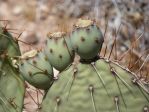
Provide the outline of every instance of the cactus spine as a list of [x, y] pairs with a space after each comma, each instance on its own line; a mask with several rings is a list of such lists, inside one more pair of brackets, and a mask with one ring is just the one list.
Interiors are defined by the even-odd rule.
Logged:
[[4, 54], [4, 53], [10, 56], [11, 57], [20, 55], [20, 51], [18, 43], [12, 36], [9, 32], [1, 27], [0, 30], [0, 54]]
[[[128, 69], [123, 67], [116, 62], [114, 62], [104, 57], [99, 56], [98, 54], [101, 50], [104, 39], [102, 34], [99, 28], [93, 21], [89, 20], [85, 20], [79, 19], [79, 21], [75, 24], [75, 28], [70, 37], [64, 32], [49, 33], [46, 43], [46, 47], [41, 51], [34, 50], [26, 53], [24, 55], [20, 56], [18, 62], [15, 62], [15, 67], [11, 59], [21, 54], [17, 43], [8, 32], [1, 30], [0, 41], [0, 112], [22, 112], [23, 105], [24, 91], [24, 80], [20, 76], [20, 71], [24, 79], [37, 88], [46, 90], [48, 91], [43, 100], [41, 107], [39, 110], [41, 112], [149, 112], [149, 91], [147, 83], [141, 80], [136, 74], [132, 72]], [[58, 79], [54, 80], [53, 70], [52, 66], [53, 67], [60, 71]], [[74, 51], [80, 56], [80, 60], [77, 63], [73, 62], [74, 56]]]
[[[84, 19], [81, 24], [81, 29], [74, 31], [76, 33], [71, 35], [71, 39], [72, 45], [77, 53], [82, 58], [78, 64], [73, 64], [68, 68], [60, 73], [58, 80], [55, 82], [48, 92], [42, 104], [40, 112], [97, 112], [145, 112], [149, 111], [149, 90], [145, 87], [145, 83], [141, 80], [133, 73], [128, 70], [129, 69], [124, 68], [117, 63], [105, 58], [98, 56], [98, 50], [99, 52], [103, 43], [103, 38], [101, 32], [98, 32], [97, 28], [93, 28], [91, 32], [88, 32], [88, 36], [86, 33], [86, 29], [82, 28], [82, 24], [89, 22]], [[82, 36], [83, 34], [84, 39], [91, 40], [84, 44], [80, 44], [79, 42]], [[99, 38], [97, 46], [95, 45], [94, 36]], [[90, 23], [88, 27], [92, 27]], [[75, 46], [77, 43], [77, 49]]]
[[23, 108], [24, 94], [25, 92], [24, 81], [21, 76], [17, 68], [15, 68], [12, 59], [15, 57], [20, 55], [20, 52], [18, 43], [14, 39], [9, 32], [1, 27], [0, 30], [0, 112], [22, 112]]

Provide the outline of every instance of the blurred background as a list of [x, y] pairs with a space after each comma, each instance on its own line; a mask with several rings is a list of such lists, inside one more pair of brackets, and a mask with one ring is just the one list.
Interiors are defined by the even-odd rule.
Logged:
[[[115, 59], [115, 53], [111, 53], [114, 60], [118, 58], [121, 59], [121, 63], [128, 67], [130, 69], [135, 72], [137, 70], [143, 65], [141, 73], [138, 74], [141, 76], [148, 76], [149, 72], [148, 67], [149, 69], [149, 7], [149, 0], [0, 0], [0, 23], [4, 26], [8, 25], [6, 28], [11, 32], [14, 37], [20, 36], [19, 41], [21, 48], [22, 53], [32, 49], [36, 48], [40, 49], [44, 47], [44, 43], [46, 36], [48, 32], [63, 31], [70, 33], [73, 29], [73, 25], [78, 18], [91, 19], [97, 22], [98, 25], [101, 29], [104, 35], [105, 32], [105, 42], [102, 50], [101, 55], [109, 56], [110, 51], [111, 51], [114, 40], [116, 34], [116, 43], [117, 47], [115, 49], [117, 56]], [[42, 91], [36, 89], [29, 86], [27, 89], [24, 112], [36, 112], [40, 107], [40, 103], [42, 99]], [[124, 59], [121, 57], [125, 57]]]

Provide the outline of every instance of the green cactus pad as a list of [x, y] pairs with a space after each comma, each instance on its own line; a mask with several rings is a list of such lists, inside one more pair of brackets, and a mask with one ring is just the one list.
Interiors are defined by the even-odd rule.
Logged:
[[71, 46], [70, 42], [70, 38], [65, 34], [67, 33], [61, 32], [55, 32], [57, 33], [48, 34], [48, 37], [46, 42], [46, 46], [45, 50], [48, 56], [48, 58], [52, 66], [54, 67], [59, 71], [60, 71], [64, 70], [67, 66], [71, 64], [74, 58], [74, 53]]
[[75, 24], [75, 28], [71, 35], [71, 41], [73, 49], [79, 54], [82, 59], [91, 59], [95, 57], [96, 57], [96, 56], [100, 51], [102, 47], [103, 42], [104, 40], [102, 34], [100, 30], [96, 24], [94, 24], [94, 22], [90, 20], [85, 20], [79, 19], [77, 23]]
[[14, 68], [13, 67], [10, 60], [8, 58], [6, 59], [2, 59], [0, 56], [0, 61], [2, 66], [0, 68], [0, 112], [22, 112], [23, 110], [23, 105], [25, 89], [24, 81], [21, 77], [18, 71]]
[[11, 57], [20, 55], [20, 51], [19, 46], [17, 42], [18, 41], [15, 41], [11, 34], [6, 30], [4, 32], [2, 28], [0, 28], [0, 54], [3, 54], [4, 53], [10, 56]]
[[52, 86], [53, 80], [53, 69], [48, 60], [47, 57], [43, 51], [32, 50], [33, 51], [28, 52], [21, 56], [21, 58], [19, 66], [20, 71], [26, 81], [27, 81], [32, 85], [40, 89], [46, 89], [50, 88], [51, 84]]
[[100, 59], [95, 62], [93, 62], [90, 64], [80, 63], [77, 65], [73, 65], [66, 69], [65, 71], [61, 72], [59, 79], [55, 82], [48, 92], [44, 100], [43, 101], [40, 112], [148, 112], [149, 110], [149, 93], [142, 81], [137, 78], [135, 74], [115, 63], [104, 59]]

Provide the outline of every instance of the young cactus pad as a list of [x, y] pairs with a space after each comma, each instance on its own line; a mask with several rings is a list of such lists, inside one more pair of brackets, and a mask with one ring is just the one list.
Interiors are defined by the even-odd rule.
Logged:
[[82, 63], [77, 64], [79, 65], [73, 65], [68, 68], [65, 71], [61, 72], [59, 79], [55, 82], [48, 92], [44, 100], [43, 101], [40, 112], [148, 112], [149, 110], [149, 92], [145, 87], [142, 81], [137, 78], [135, 74], [117, 64], [117, 63], [104, 59], [100, 59], [96, 61], [88, 64]]
[[50, 88], [51, 84], [52, 86], [53, 80], [53, 76], [54, 78], [52, 66], [50, 64], [47, 58], [47, 57], [43, 51], [31, 50], [33, 51], [30, 51], [21, 56], [20, 62], [19, 64], [19, 68], [21, 73], [25, 79], [27, 81], [32, 85], [40, 89], [46, 89]]
[[77, 23], [73, 26], [75, 26], [75, 28], [71, 35], [71, 40], [72, 46], [74, 49], [82, 59], [91, 59], [97, 56], [97, 55], [100, 51], [101, 50], [104, 39], [103, 38], [102, 33], [98, 27], [93, 21], [89, 20], [85, 20], [79, 19]]
[[11, 57], [20, 55], [20, 51], [19, 46], [17, 42], [7, 30], [2, 30], [4, 29], [0, 27], [0, 54], [3, 54], [4, 53], [10, 56]]
[[4, 56], [3, 56], [1, 57], [0, 58], [0, 64], [1, 62], [0, 71], [0, 112], [22, 112], [23, 110], [23, 105], [25, 89], [24, 81], [21, 77], [17, 69], [13, 68], [11, 61], [8, 57]]
[[65, 32], [57, 32], [53, 33], [49, 33], [48, 36], [46, 43], [46, 47], [45, 50], [48, 56], [48, 58], [52, 66], [54, 67], [59, 71], [60, 71], [64, 70], [67, 66], [71, 64], [74, 58], [74, 53], [71, 46], [70, 42], [70, 38], [67, 36]]

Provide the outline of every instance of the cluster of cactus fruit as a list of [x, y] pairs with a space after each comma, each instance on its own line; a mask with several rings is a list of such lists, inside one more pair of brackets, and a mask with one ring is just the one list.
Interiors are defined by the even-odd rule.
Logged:
[[[137, 75], [129, 70], [130, 69], [125, 68], [117, 63], [99, 55], [104, 41], [104, 38], [101, 31], [94, 21], [89, 20], [85, 20], [79, 19], [70, 35], [64, 32], [49, 33], [46, 42], [45, 48], [41, 50], [33, 50], [26, 53], [20, 56], [19, 48], [17, 43], [7, 31], [7, 33], [1, 30], [0, 39], [0, 48], [1, 52], [0, 56], [0, 112], [22, 112], [23, 107], [24, 89], [24, 79], [29, 83], [37, 88], [45, 90], [46, 94], [45, 95], [42, 103], [38, 111], [41, 112], [149, 112], [149, 90], [146, 85], [146, 83], [139, 79]], [[59, 71], [59, 75], [55, 78], [53, 71], [53, 67]], [[79, 61], [74, 61], [75, 55], [77, 53], [80, 57]]]

